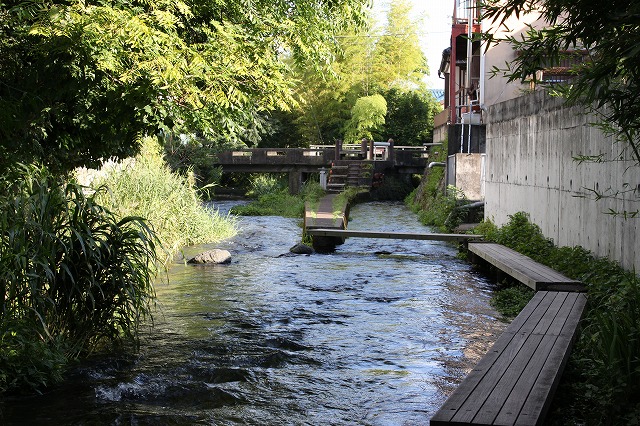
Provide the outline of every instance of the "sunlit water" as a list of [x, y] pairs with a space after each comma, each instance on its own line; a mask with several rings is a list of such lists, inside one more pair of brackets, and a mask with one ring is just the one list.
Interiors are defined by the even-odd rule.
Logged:
[[[233, 263], [222, 266], [192, 266], [177, 260], [170, 270], [169, 281], [157, 285], [158, 307], [154, 327], [144, 331], [140, 352], [133, 356], [95, 360], [76, 369], [66, 384], [42, 396], [7, 400], [0, 405], [3, 424], [154, 425], [225, 424], [274, 425], [423, 425], [494, 340], [503, 327], [488, 304], [490, 284], [456, 256], [457, 249], [445, 243], [417, 241], [350, 239], [332, 255], [283, 256], [300, 238], [299, 220], [276, 217], [240, 218], [241, 236], [215, 246], [232, 251]], [[353, 207], [349, 229], [414, 232], [428, 232], [402, 204], [369, 203]], [[186, 258], [214, 246], [188, 247]], [[227, 203], [219, 203], [220, 209], [228, 209]]]

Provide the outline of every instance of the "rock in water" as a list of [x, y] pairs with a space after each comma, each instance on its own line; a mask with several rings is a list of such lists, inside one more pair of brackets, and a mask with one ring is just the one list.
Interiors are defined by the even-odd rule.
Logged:
[[290, 247], [290, 252], [296, 254], [304, 254], [306, 255], [313, 254], [314, 251], [312, 247], [299, 243], [301, 244], [297, 244], [291, 248]]
[[199, 254], [194, 257], [187, 262], [193, 264], [227, 264], [231, 262], [231, 255], [229, 251], [220, 249], [214, 249]]

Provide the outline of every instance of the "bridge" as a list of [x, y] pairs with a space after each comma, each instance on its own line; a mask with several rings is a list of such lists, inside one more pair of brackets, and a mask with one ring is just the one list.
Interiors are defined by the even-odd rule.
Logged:
[[394, 146], [392, 142], [369, 142], [360, 144], [346, 145], [339, 141], [334, 145], [315, 145], [308, 148], [261, 148], [232, 150], [217, 153], [215, 164], [222, 167], [223, 173], [236, 172], [263, 173], [289, 173], [289, 191], [297, 194], [306, 175], [330, 169], [334, 163], [341, 161], [369, 163], [373, 173], [387, 173], [410, 174], [422, 173], [428, 162], [428, 147], [434, 144], [428, 144], [424, 146]]

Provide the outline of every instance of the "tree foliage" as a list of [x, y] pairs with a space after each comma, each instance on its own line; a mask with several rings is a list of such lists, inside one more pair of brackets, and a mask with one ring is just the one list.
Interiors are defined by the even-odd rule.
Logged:
[[141, 136], [183, 130], [225, 140], [238, 140], [255, 125], [260, 113], [277, 107], [286, 110], [295, 104], [291, 81], [287, 76], [286, 54], [299, 63], [326, 62], [331, 56], [331, 43], [337, 31], [361, 23], [364, 0], [296, 0], [246, 1], [242, 0], [197, 2], [174, 0], [151, 2], [134, 0], [90, 1], [71, 0], [63, 2], [8, 1], [0, 4], [0, 158], [3, 166], [15, 161], [43, 161], [56, 170], [63, 172], [80, 165], [95, 166], [104, 158], [125, 158], [137, 152]]
[[379, 132], [384, 124], [387, 111], [387, 103], [382, 95], [378, 94], [359, 98], [356, 102], [351, 111], [352, 119], [346, 124], [345, 142], [350, 143], [357, 143], [362, 137], [371, 140], [381, 136]]
[[333, 61], [323, 70], [306, 69], [296, 68], [296, 75], [300, 82], [298, 89], [298, 95], [300, 100], [300, 106], [296, 111], [298, 115], [294, 122], [300, 130], [301, 137], [309, 144], [331, 144], [337, 139], [344, 139], [344, 126], [350, 118], [350, 111], [358, 98], [367, 94], [371, 82], [368, 68], [371, 62], [370, 53], [373, 48], [374, 38], [367, 36], [368, 32], [364, 29], [347, 29], [340, 34], [335, 47], [336, 51]]
[[432, 141], [433, 119], [435, 115], [441, 110], [441, 107], [430, 92], [422, 91], [405, 91], [397, 88], [393, 88], [383, 93], [387, 103], [387, 113], [385, 121], [384, 132], [387, 137], [393, 138], [396, 143], [400, 145], [410, 145], [414, 146], [421, 145]]
[[624, 141], [636, 161], [640, 163], [640, 104], [636, 101], [640, 88], [640, 4], [630, 0], [613, 0], [604, 4], [597, 0], [490, 0], [485, 2], [483, 19], [502, 24], [510, 17], [517, 17], [528, 12], [539, 13], [548, 24], [545, 28], [530, 27], [523, 37], [510, 36], [502, 40], [489, 36], [490, 41], [507, 41], [520, 53], [506, 71], [511, 81], [535, 78], [536, 71], [559, 65], [568, 52], [579, 50], [587, 53], [587, 60], [573, 67], [574, 78], [569, 84], [553, 86], [555, 90], [571, 102], [585, 105], [586, 109], [600, 115], [603, 128]]
[[390, 3], [390, 7], [382, 36], [375, 45], [372, 67], [376, 83], [383, 91], [393, 87], [398, 87], [406, 90], [419, 88], [424, 86], [422, 79], [424, 75], [429, 73], [426, 58], [421, 48], [419, 38], [419, 22], [411, 20], [411, 2], [407, 0], [395, 0]]
[[[373, 17], [369, 16], [369, 27], [346, 30], [338, 38], [337, 53], [327, 73], [318, 73], [310, 69], [297, 70], [301, 84], [299, 90], [301, 105], [298, 116], [295, 121], [300, 130], [301, 137], [311, 143], [333, 143], [334, 139], [357, 140], [367, 135], [344, 134], [354, 131], [351, 111], [360, 98], [379, 94], [386, 98], [391, 89], [396, 89], [394, 96], [401, 93], [409, 98], [422, 98], [421, 92], [426, 91], [422, 78], [428, 71], [418, 36], [420, 28], [419, 22], [410, 19], [411, 4], [405, 0], [393, 0], [390, 5], [384, 26], [377, 25]], [[404, 125], [400, 122], [394, 124], [388, 120], [396, 118], [406, 123], [410, 118], [398, 115], [409, 111], [394, 107], [393, 112], [389, 109], [386, 126], [391, 126], [395, 133]], [[422, 134], [431, 130], [428, 126], [413, 133], [407, 129], [401, 131], [403, 139], [413, 141], [422, 140]], [[386, 140], [386, 127], [381, 127], [377, 129]], [[399, 100], [399, 96], [392, 100], [386, 99], [389, 105]], [[414, 128], [424, 123], [422, 119], [414, 123]]]

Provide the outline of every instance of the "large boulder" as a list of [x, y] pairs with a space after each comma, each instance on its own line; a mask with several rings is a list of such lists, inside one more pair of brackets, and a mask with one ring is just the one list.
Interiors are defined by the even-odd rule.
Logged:
[[301, 243], [300, 243], [290, 248], [290, 252], [296, 254], [298, 254], [309, 255], [314, 253], [314, 249], [311, 247]]
[[229, 251], [220, 249], [214, 249], [199, 254], [194, 257], [187, 262], [193, 264], [227, 264], [231, 262], [231, 255]]

